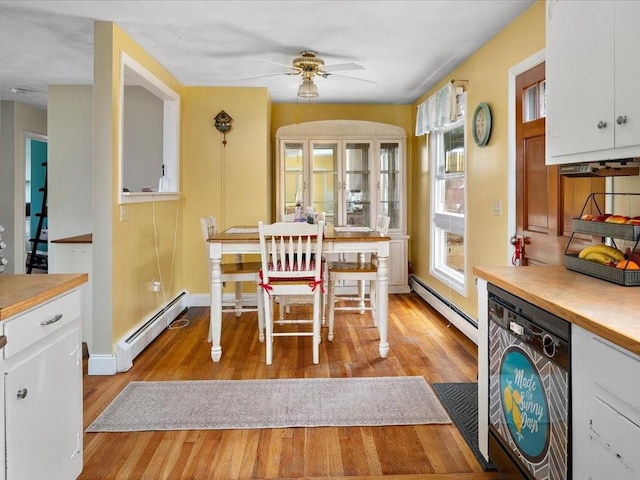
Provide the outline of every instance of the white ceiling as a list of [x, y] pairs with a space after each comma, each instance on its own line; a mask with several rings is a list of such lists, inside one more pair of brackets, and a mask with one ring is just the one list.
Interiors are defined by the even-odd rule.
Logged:
[[[328, 64], [357, 63], [365, 70], [348, 71], [315, 80], [321, 95], [312, 102], [329, 103], [407, 104], [416, 100], [532, 4], [535, 0], [379, 0], [233, 1], [95, 0], [51, 1], [0, 0], [0, 98], [45, 107], [48, 84], [93, 84], [93, 25], [95, 20], [113, 21], [163, 65], [184, 85], [267, 87], [272, 100], [277, 103], [295, 102], [300, 76], [277, 75], [242, 80], [246, 77], [283, 73], [302, 50], [314, 50]], [[11, 93], [12, 88], [24, 89], [28, 93]]]

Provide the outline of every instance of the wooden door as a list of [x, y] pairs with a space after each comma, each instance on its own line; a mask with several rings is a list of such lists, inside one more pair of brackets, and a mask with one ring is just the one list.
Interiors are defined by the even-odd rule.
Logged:
[[[578, 217], [589, 194], [593, 191], [604, 191], [604, 178], [571, 178], [558, 175], [558, 166], [545, 166], [545, 64], [542, 63], [516, 77], [516, 223], [517, 231], [511, 243], [522, 242], [521, 257], [514, 256], [514, 264], [523, 265], [562, 265], [564, 261], [563, 257], [572, 229], [572, 219]], [[588, 242], [588, 239], [576, 239], [576, 242]]]

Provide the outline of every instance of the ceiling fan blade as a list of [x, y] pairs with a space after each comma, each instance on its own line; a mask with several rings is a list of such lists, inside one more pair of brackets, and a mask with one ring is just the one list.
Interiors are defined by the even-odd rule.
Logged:
[[361, 70], [366, 69], [361, 65], [353, 63], [344, 63], [342, 64], [325, 65], [321, 69], [326, 72], [348, 71]]
[[294, 72], [281, 72], [279, 73], [265, 74], [261, 75], [246, 77], [236, 79], [239, 80], [247, 80], [261, 78], [277, 76], [286, 75], [297, 75], [300, 73]]
[[270, 65], [274, 65], [287, 68], [294, 70], [300, 70], [299, 68], [294, 66], [265, 60], [255, 60], [255, 62], [270, 64]]
[[337, 76], [343, 78], [371, 83], [372, 84], [377, 84], [377, 82], [370, 80], [362, 78], [354, 77], [338, 73], [324, 72], [318, 72], [318, 75], [324, 78], [326, 78], [330, 76]]

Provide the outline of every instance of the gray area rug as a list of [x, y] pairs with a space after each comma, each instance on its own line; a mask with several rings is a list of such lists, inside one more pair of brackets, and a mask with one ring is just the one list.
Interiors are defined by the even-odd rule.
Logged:
[[244, 380], [181, 381], [137, 381], [129, 383], [85, 431], [90, 432], [111, 432], [165, 430], [244, 429], [332, 426], [372, 426], [452, 423], [432, 389], [421, 375], [402, 377], [329, 378]]

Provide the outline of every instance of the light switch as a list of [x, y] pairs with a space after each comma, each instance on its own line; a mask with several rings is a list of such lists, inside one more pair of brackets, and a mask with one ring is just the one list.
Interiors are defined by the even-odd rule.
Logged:
[[126, 206], [122, 205], [120, 207], [120, 220], [121, 222], [128, 221], [129, 217], [128, 216], [128, 210]]
[[502, 212], [501, 204], [501, 200], [495, 200], [494, 202], [493, 211], [493, 215], [496, 216], [501, 216]]

